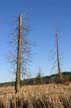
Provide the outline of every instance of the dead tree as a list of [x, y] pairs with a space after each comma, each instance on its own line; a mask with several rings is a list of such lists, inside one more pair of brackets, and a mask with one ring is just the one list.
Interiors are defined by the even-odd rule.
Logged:
[[58, 37], [58, 33], [56, 31], [56, 44], [57, 56], [57, 61], [58, 73], [58, 78], [59, 82], [62, 82], [62, 75], [60, 65], [59, 52], [59, 48]]
[[[19, 15], [18, 19], [18, 23], [16, 29], [16, 36], [12, 36], [11, 42], [13, 46], [12, 48], [12, 52], [10, 54], [10, 60], [9, 60], [11, 63], [13, 67], [14, 65], [13, 69], [15, 70], [13, 70], [16, 76], [15, 83], [15, 89], [16, 93], [19, 92], [21, 84], [21, 77], [24, 76], [29, 76], [27, 75], [28, 65], [30, 63], [27, 63], [31, 61], [31, 49], [30, 49], [32, 44], [27, 38], [26, 33], [27, 33], [29, 29], [28, 29], [26, 20], [26, 18], [24, 22], [23, 19], [22, 15]], [[11, 69], [12, 71], [12, 68]]]
[[17, 64], [16, 77], [16, 81], [15, 88], [16, 92], [18, 92], [20, 88], [20, 82], [21, 68], [21, 57], [22, 43], [22, 16], [20, 14], [19, 18], [19, 22], [18, 33], [18, 40], [17, 53]]

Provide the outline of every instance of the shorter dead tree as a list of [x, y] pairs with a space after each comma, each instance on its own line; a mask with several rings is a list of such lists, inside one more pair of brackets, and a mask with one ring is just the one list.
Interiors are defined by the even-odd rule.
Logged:
[[62, 83], [62, 75], [60, 65], [59, 52], [59, 48], [58, 37], [58, 33], [56, 33], [56, 43], [57, 55], [57, 61], [58, 73], [58, 79], [57, 79], [59, 83]]

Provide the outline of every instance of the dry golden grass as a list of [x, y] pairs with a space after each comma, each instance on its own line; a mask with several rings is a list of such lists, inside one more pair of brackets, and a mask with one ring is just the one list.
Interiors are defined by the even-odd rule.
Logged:
[[25, 86], [21, 87], [21, 89], [19, 93], [15, 94], [15, 92], [14, 87], [1, 87], [0, 90], [0, 108], [71, 108], [71, 84], [66, 85], [60, 84], [50, 84], [48, 85], [43, 85], [29, 86]]

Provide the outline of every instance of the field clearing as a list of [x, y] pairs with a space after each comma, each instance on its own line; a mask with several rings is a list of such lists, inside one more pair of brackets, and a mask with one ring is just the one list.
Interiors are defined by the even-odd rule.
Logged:
[[[7, 106], [9, 107], [0, 107], [0, 108], [71, 108], [71, 84], [67, 84], [69, 85], [65, 84], [64, 85], [62, 84], [50, 84], [46, 85], [42, 85], [28, 86], [30, 85], [21, 87], [21, 89], [19, 93], [15, 94], [15, 92], [14, 87], [0, 87], [0, 103], [3, 103], [4, 105], [5, 106], [9, 105]], [[16, 107], [17, 98], [20, 102], [21, 107]], [[11, 107], [11, 105], [9, 104], [13, 104], [15, 106]]]
[[[68, 84], [48, 84], [46, 85], [33, 85], [29, 86], [31, 85], [21, 87], [21, 88], [20, 92], [25, 94], [29, 94], [27, 93], [31, 94], [35, 93], [48, 94], [46, 95], [51, 94], [71, 94], [71, 84], [66, 85]], [[15, 92], [14, 87], [9, 86], [7, 87], [0, 87], [0, 96], [3, 95], [7, 95], [16, 93]]]

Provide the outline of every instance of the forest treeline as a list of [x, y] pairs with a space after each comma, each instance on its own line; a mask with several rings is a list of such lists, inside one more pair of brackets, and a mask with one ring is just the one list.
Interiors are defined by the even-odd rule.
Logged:
[[[36, 78], [32, 78], [21, 80], [21, 86], [28, 85], [36, 85], [40, 83], [41, 84], [48, 84], [55, 83], [59, 83], [58, 78], [58, 74], [53, 74], [53, 75], [41, 77], [41, 75], [39, 79], [38, 77]], [[63, 83], [71, 82], [71, 72], [64, 72], [62, 73], [63, 79]], [[0, 86], [5, 86], [3, 87], [8, 86], [15, 86], [15, 82], [13, 81], [14, 82], [10, 82], [0, 83]], [[38, 82], [37, 80], [38, 78]]]

